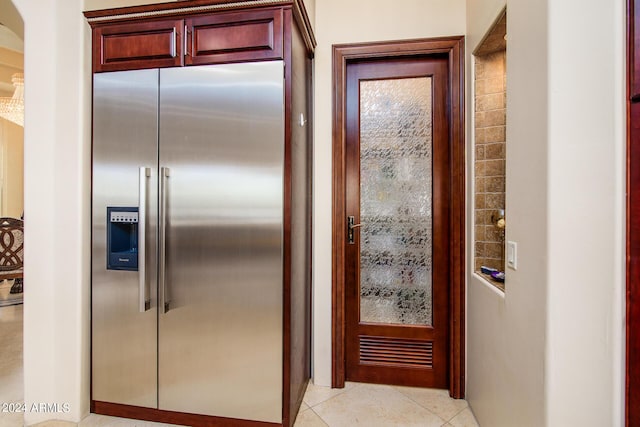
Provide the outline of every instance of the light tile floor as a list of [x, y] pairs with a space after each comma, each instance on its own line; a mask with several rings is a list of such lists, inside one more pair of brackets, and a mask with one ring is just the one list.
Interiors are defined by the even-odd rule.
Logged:
[[347, 383], [344, 389], [333, 389], [310, 384], [304, 398], [304, 403], [300, 410], [295, 425], [297, 427], [338, 427], [361, 426], [375, 427], [402, 426], [439, 427], [443, 426], [464, 427], [474, 427], [478, 425], [466, 401], [450, 399], [446, 390], [424, 389], [420, 388], [354, 383]]
[[[344, 389], [335, 389], [309, 384], [299, 413], [295, 423], [295, 427], [348, 427], [355, 426], [378, 427], [398, 426], [443, 427], [474, 427], [478, 425], [466, 401], [450, 399], [446, 390], [439, 390], [355, 383], [347, 383]], [[23, 402], [22, 387], [22, 323], [23, 305], [0, 307], [0, 402]], [[89, 414], [78, 427], [169, 427], [170, 425]], [[22, 413], [0, 413], [0, 427], [17, 427], [22, 425]], [[69, 424], [50, 422], [37, 425], [39, 427], [56, 427]]]
[[[0, 404], [5, 403], [19, 403], [23, 402], [23, 361], [22, 357], [23, 351], [22, 331], [23, 325], [23, 305], [13, 305], [0, 308]], [[22, 414], [13, 412], [0, 412], [0, 427], [16, 427], [22, 425]]]

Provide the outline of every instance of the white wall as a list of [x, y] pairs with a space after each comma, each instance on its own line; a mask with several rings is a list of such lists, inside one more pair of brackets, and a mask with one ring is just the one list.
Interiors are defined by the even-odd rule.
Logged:
[[315, 32], [318, 43], [315, 59], [315, 128], [314, 177], [314, 240], [313, 343], [313, 379], [316, 384], [331, 385], [331, 265], [332, 147], [332, 44], [459, 35], [463, 35], [465, 31], [465, 0], [404, 0], [400, 2], [390, 2], [386, 0], [320, 0], [316, 2], [315, 21]]
[[304, 5], [310, 20], [312, 26], [315, 30], [315, 16], [316, 4], [316, 0], [303, 0]]
[[[509, 4], [507, 30], [507, 136], [506, 239], [518, 241], [518, 271], [507, 270], [506, 294], [502, 295], [473, 273], [473, 182], [469, 179], [468, 198], [468, 239], [467, 398], [481, 426], [544, 426], [544, 375], [546, 304], [546, 177], [546, 122], [547, 118], [546, 81], [546, 6], [544, 1], [510, 0]], [[467, 49], [468, 81], [467, 90], [468, 145], [473, 148], [473, 58], [471, 54], [506, 4], [500, 0], [469, 0], [467, 11]], [[468, 149], [468, 176], [473, 176], [473, 149]]]
[[549, 107], [548, 112], [548, 306], [546, 376], [547, 426], [589, 426], [622, 425], [622, 370], [624, 262], [624, 217], [625, 95], [624, 2], [607, 0], [566, 0], [561, 2], [548, 0]]
[[[468, 286], [468, 399], [481, 426], [588, 426], [621, 425], [622, 354], [623, 218], [624, 125], [623, 102], [623, 1], [602, 0], [553, 2], [549, 1], [509, 0], [507, 39], [507, 239], [518, 242], [518, 271], [507, 270], [507, 290], [503, 297], [469, 271]], [[467, 1], [467, 47], [472, 52], [505, 2], [498, 0], [471, 0]], [[470, 121], [472, 112], [471, 58], [469, 54], [468, 112]], [[469, 235], [469, 257], [473, 256], [473, 234]], [[469, 142], [473, 141], [473, 126], [468, 121]], [[469, 170], [471, 174], [473, 151], [469, 149]], [[575, 19], [576, 10], [580, 11], [581, 19]], [[470, 209], [468, 223], [473, 224]]]
[[28, 406], [34, 403], [67, 403], [71, 404], [69, 413], [53, 413], [31, 412], [24, 415], [26, 423], [31, 424], [48, 419], [79, 420], [89, 410], [89, 250], [90, 128], [90, 65], [88, 61], [88, 28], [81, 13], [82, 0], [15, 0], [25, 22], [25, 252], [24, 361], [25, 401]]

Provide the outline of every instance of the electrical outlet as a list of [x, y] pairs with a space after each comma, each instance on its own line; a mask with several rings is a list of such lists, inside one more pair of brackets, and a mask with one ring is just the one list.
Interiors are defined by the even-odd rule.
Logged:
[[507, 266], [513, 270], [517, 270], [517, 243], [512, 241], [508, 241], [507, 244]]

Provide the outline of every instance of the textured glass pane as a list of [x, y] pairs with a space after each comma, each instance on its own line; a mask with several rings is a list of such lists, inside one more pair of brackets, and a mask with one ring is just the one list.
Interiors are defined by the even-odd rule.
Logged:
[[362, 322], [432, 325], [432, 102], [431, 77], [388, 80], [360, 81], [360, 189], [361, 193], [360, 210], [362, 227], [360, 231], [360, 279], [361, 309], [360, 318]]

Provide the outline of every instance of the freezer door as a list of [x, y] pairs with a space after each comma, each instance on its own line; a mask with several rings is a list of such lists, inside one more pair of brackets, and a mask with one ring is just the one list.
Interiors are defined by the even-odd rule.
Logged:
[[160, 293], [165, 295], [164, 307], [159, 316], [159, 409], [281, 423], [282, 413], [283, 200], [284, 115], [283, 62], [275, 61], [160, 70], [160, 127], [161, 205], [164, 209], [164, 255], [164, 283], [160, 283]]
[[[93, 131], [92, 268], [92, 399], [100, 401], [155, 408], [157, 404], [157, 292], [156, 236], [157, 199], [158, 70], [143, 70], [94, 74]], [[137, 269], [108, 269], [107, 238], [108, 227], [124, 246], [137, 247]], [[122, 234], [134, 228], [144, 241], [127, 241]], [[126, 261], [125, 256], [116, 257], [111, 262]], [[107, 207], [112, 208], [113, 218], [107, 218]], [[127, 224], [122, 221], [133, 222], [137, 216], [138, 223]], [[137, 215], [133, 211], [139, 207]]]

